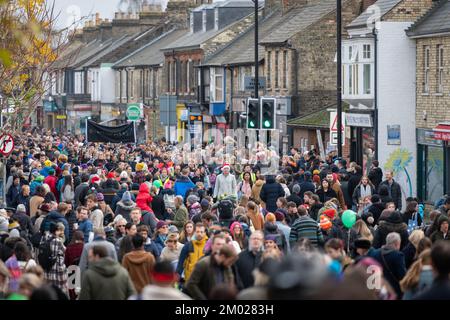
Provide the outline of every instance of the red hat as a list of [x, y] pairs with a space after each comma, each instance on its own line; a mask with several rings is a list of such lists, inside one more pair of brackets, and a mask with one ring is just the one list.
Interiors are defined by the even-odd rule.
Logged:
[[222, 171], [225, 167], [231, 168], [229, 164], [228, 163], [224, 163], [222, 167]]
[[336, 210], [331, 208], [330, 209], [326, 209], [328, 210], [323, 211], [323, 214], [327, 216], [329, 219], [333, 220], [335, 215], [336, 215]]
[[110, 172], [109, 174], [108, 172], [107, 178], [110, 179], [114, 179], [115, 177], [115, 173], [114, 172]]
[[327, 217], [323, 216], [321, 216], [320, 220], [320, 224], [319, 224], [321, 229], [324, 230], [328, 230], [332, 227], [332, 223], [331, 222]]
[[93, 176], [91, 179], [91, 183], [96, 183], [100, 181], [100, 177], [96, 176]]

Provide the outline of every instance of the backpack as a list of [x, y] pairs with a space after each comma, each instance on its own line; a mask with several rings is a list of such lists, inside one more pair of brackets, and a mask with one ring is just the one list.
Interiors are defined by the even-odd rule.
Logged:
[[51, 250], [51, 243], [54, 238], [55, 237], [52, 237], [43, 241], [41, 244], [38, 249], [38, 261], [41, 266], [44, 270], [44, 271], [49, 272], [52, 268], [53, 266], [56, 262], [56, 257], [53, 256]]
[[233, 218], [234, 205], [232, 201], [227, 199], [220, 201], [218, 207], [219, 216], [219, 220], [229, 220]]

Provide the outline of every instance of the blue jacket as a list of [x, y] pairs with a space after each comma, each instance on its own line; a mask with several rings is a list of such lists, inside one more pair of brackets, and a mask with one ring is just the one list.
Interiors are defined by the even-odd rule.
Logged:
[[79, 225], [78, 230], [83, 232], [84, 236], [84, 240], [86, 244], [89, 240], [89, 236], [90, 232], [93, 232], [93, 227], [92, 222], [88, 219], [85, 220], [80, 222], [79, 221]]
[[41, 225], [41, 229], [40, 230], [43, 235], [44, 231], [49, 231], [50, 229], [50, 225], [52, 222], [57, 223], [61, 222], [64, 226], [64, 232], [66, 243], [70, 242], [69, 235], [69, 227], [68, 223], [66, 219], [63, 215], [56, 211], [52, 211], [45, 217]]
[[163, 240], [159, 235], [153, 242], [158, 252], [158, 255], [159, 257], [162, 251], [165, 246], [164, 241], [166, 240]]
[[175, 194], [178, 196], [182, 196], [184, 200], [185, 198], [186, 192], [190, 189], [191, 189], [195, 187], [195, 185], [188, 177], [182, 176], [180, 178], [176, 180], [174, 187]]
[[33, 180], [30, 184], [30, 194], [31, 196], [35, 195], [35, 194], [37, 187], [42, 185], [42, 182], [39, 182], [35, 180]]
[[40, 174], [45, 177], [47, 177], [49, 174], [49, 170], [53, 168], [51, 167], [43, 167], [45, 168], [41, 169]]

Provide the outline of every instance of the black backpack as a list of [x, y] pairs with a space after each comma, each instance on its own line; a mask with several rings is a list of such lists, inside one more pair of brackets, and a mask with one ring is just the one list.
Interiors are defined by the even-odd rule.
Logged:
[[219, 220], [229, 220], [233, 218], [234, 205], [232, 201], [227, 199], [225, 200], [221, 200], [219, 203], [218, 208], [219, 216]]
[[51, 248], [51, 243], [53, 239], [54, 241], [54, 237], [50, 237], [52, 238], [47, 239], [41, 243], [38, 249], [38, 261], [41, 266], [44, 270], [44, 271], [49, 272], [52, 268], [53, 266], [56, 262], [56, 257], [52, 255]]

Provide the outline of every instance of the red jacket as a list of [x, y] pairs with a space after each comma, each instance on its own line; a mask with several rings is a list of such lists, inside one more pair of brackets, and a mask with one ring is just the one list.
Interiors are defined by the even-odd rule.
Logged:
[[78, 265], [79, 260], [82, 254], [83, 249], [84, 245], [83, 243], [75, 243], [73, 244], [69, 244], [66, 249], [65, 254], [65, 264], [68, 268], [71, 265]]
[[146, 183], [142, 183], [139, 188], [139, 192], [136, 199], [136, 204], [141, 210], [145, 211], [154, 212], [151, 208], [152, 196], [151, 197], [149, 188]]
[[58, 193], [56, 186], [57, 184], [57, 180], [56, 176], [53, 176], [49, 175], [44, 179], [44, 183], [49, 185], [51, 191], [55, 196], [57, 199]]

